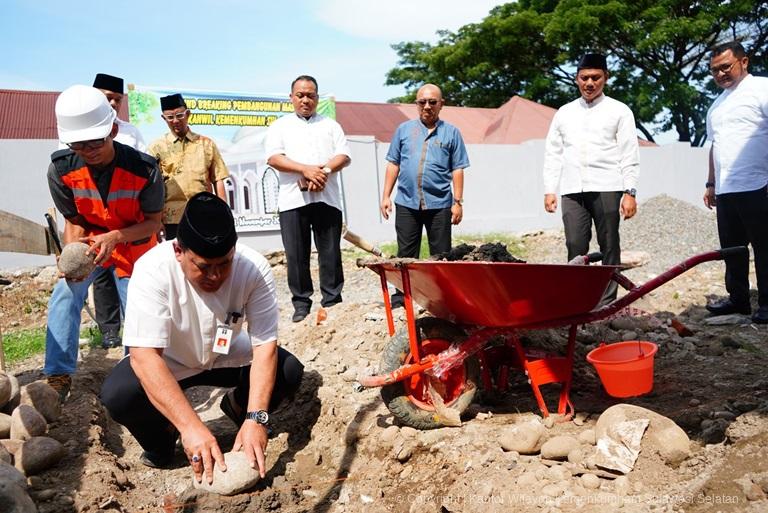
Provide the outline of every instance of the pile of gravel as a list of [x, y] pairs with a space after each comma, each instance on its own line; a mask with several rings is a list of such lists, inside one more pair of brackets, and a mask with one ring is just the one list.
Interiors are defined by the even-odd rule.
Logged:
[[693, 255], [704, 252], [719, 249], [715, 212], [702, 209], [684, 201], [675, 199], [665, 195], [659, 195], [640, 204], [636, 216], [626, 222], [622, 221], [620, 228], [621, 245], [623, 250], [645, 251], [650, 254], [651, 260], [644, 268], [646, 272], [656, 274]]

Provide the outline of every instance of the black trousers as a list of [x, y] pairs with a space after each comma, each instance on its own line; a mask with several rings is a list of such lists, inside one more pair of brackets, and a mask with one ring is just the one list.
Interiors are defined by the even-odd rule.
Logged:
[[[768, 186], [754, 191], [721, 194], [717, 195], [717, 220], [720, 243], [722, 248], [751, 244], [754, 253], [759, 306], [768, 306]], [[731, 301], [737, 304], [749, 304], [749, 258], [746, 254], [743, 258], [726, 260], [725, 282]]]
[[451, 250], [451, 212], [450, 208], [418, 210], [395, 204], [395, 225], [397, 237], [398, 249], [397, 256], [403, 258], [418, 258], [420, 253], [422, 230], [426, 228], [428, 240], [430, 255], [447, 252]]
[[121, 326], [121, 307], [118, 293], [113, 274], [112, 272], [103, 272], [93, 282], [93, 287], [95, 307], [95, 313], [96, 321], [102, 333], [110, 331], [119, 331]]
[[293, 306], [298, 311], [309, 311], [312, 303], [311, 297], [314, 291], [310, 272], [311, 238], [312, 233], [318, 254], [321, 306], [330, 306], [341, 302], [344, 279], [340, 248], [342, 217], [341, 211], [322, 202], [316, 202], [305, 206], [279, 213], [282, 239], [286, 255], [288, 284], [292, 295]]
[[[592, 223], [594, 222], [599, 249], [603, 255], [602, 263], [610, 265], [619, 265], [621, 256], [619, 230], [620, 216], [620, 204], [623, 192], [586, 192], [562, 195], [562, 215], [569, 261], [579, 255], [588, 255], [592, 232]], [[605, 304], [617, 298], [617, 282], [611, 281], [606, 289], [601, 300], [601, 304]]]
[[[152, 404], [130, 365], [130, 358], [123, 358], [113, 369], [104, 381], [101, 391], [100, 399], [113, 419], [127, 428], [144, 450], [166, 455], [173, 455], [177, 434], [173, 425]], [[245, 411], [247, 407], [249, 389], [250, 365], [246, 367], [213, 369], [179, 381], [180, 388], [185, 389], [195, 386], [235, 387], [234, 397], [238, 405]], [[300, 384], [303, 373], [303, 364], [292, 354], [279, 346], [276, 379], [268, 411], [275, 410], [284, 399], [293, 396]]]

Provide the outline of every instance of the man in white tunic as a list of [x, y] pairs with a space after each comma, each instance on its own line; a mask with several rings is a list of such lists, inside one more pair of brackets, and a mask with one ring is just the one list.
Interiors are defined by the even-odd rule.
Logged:
[[[717, 207], [717, 223], [721, 248], [751, 244], [754, 254], [758, 293], [758, 308], [752, 317], [753, 323], [768, 324], [768, 78], [752, 76], [748, 70], [748, 58], [742, 45], [735, 41], [719, 45], [712, 52], [710, 67], [715, 83], [723, 90], [707, 112], [707, 135], [712, 142], [704, 203], [708, 208]], [[749, 258], [746, 254], [741, 257], [726, 260], [725, 284], [729, 298], [706, 306], [713, 315], [738, 313], [750, 315], [751, 311], [749, 292]]]
[[[602, 93], [608, 78], [606, 58], [600, 54], [585, 54], [578, 65], [576, 82], [582, 97], [561, 107], [554, 116], [546, 139], [544, 169], [544, 205], [547, 212], [554, 213], [557, 208], [558, 186], [562, 201], [562, 214], [569, 260], [588, 253], [593, 221], [604, 264], [620, 264], [620, 244], [619, 231], [620, 215], [626, 220], [634, 216], [637, 209], [635, 197], [639, 173], [639, 152], [634, 117], [628, 106]], [[617, 296], [617, 284], [611, 281], [603, 296], [601, 304], [612, 301]]]
[[307, 316], [312, 305], [313, 284], [310, 272], [311, 238], [313, 234], [318, 256], [321, 305], [326, 308], [341, 302], [344, 280], [340, 249], [342, 221], [342, 204], [340, 172], [350, 163], [350, 151], [341, 126], [334, 120], [316, 113], [319, 98], [317, 82], [312, 76], [303, 75], [296, 78], [291, 85], [291, 99], [295, 112], [279, 118], [268, 129], [265, 148], [268, 165], [279, 171], [280, 187], [278, 201], [281, 234], [287, 260], [287, 278], [294, 308], [293, 321], [298, 323]]
[[186, 388], [202, 385], [234, 388], [222, 398], [221, 409], [240, 427], [232, 450], [244, 450], [252, 466], [265, 475], [264, 456], [268, 439], [269, 413], [284, 399], [293, 395], [301, 381], [303, 366], [291, 353], [277, 346], [278, 307], [271, 267], [264, 257], [252, 249], [238, 245], [232, 212], [225, 202], [209, 192], [201, 192], [190, 198], [180, 221], [176, 240], [164, 242], [144, 255], [136, 264], [129, 289], [123, 340], [131, 352], [112, 371], [103, 384], [101, 399], [114, 420], [126, 426], [145, 451], [140, 459], [145, 465], [162, 468], [172, 465], [177, 436], [199, 482], [204, 474], [211, 481], [215, 464], [225, 468], [222, 453], [214, 436], [199, 417], [183, 393]]

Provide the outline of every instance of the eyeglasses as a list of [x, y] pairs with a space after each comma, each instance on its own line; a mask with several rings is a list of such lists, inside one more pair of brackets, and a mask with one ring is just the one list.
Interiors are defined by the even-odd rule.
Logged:
[[107, 138], [106, 136], [105, 138], [71, 143], [65, 143], [71, 150], [77, 151], [81, 151], [85, 149], [89, 149], [94, 150], [103, 147], [106, 142]]
[[721, 73], [726, 74], [730, 72], [733, 67], [738, 61], [734, 61], [729, 64], [728, 65], [724, 64], [720, 66], [712, 68], [710, 68], [710, 71], [712, 75], [716, 76]]
[[174, 113], [172, 114], [164, 114], [161, 116], [164, 120], [169, 121], [177, 120], [181, 120], [185, 118], [189, 112], [187, 109], [186, 111]]
[[434, 99], [419, 99], [415, 102], [420, 106], [424, 107], [427, 103], [431, 106], [434, 106], [438, 104], [440, 100]]
[[305, 97], [311, 100], [316, 100], [319, 96], [315, 93], [309, 93], [298, 92], [293, 94], [299, 99], [303, 99]]

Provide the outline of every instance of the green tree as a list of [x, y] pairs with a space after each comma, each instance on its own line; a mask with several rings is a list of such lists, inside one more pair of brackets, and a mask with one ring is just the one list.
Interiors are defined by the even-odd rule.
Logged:
[[387, 72], [387, 85], [404, 84], [409, 94], [391, 101], [412, 101], [419, 86], [431, 82], [442, 86], [447, 103], [464, 106], [497, 107], [516, 94], [557, 108], [574, 97], [573, 72], [580, 56], [585, 52], [598, 51], [608, 54], [611, 73], [609, 94], [630, 106], [635, 114], [638, 127], [651, 141], [654, 133], [675, 128], [679, 139], [699, 146], [706, 140], [705, 121], [706, 110], [718, 92], [708, 73], [709, 49], [717, 43], [739, 38], [751, 55], [750, 70], [754, 73], [765, 72], [767, 63], [765, 45], [768, 38], [768, 2], [737, 0], [522, 0], [494, 8], [482, 22], [461, 27], [457, 32], [441, 31], [438, 43], [403, 42], [393, 46], [400, 59], [397, 67]]

